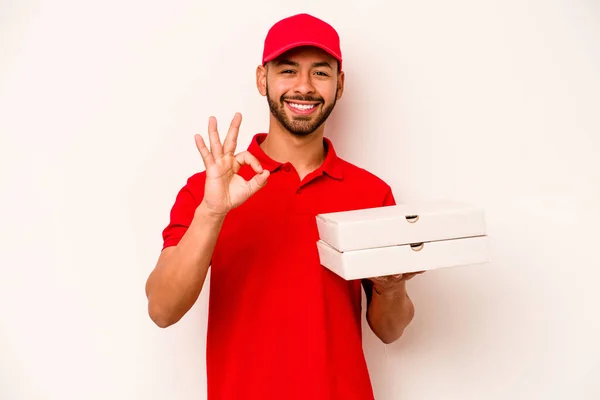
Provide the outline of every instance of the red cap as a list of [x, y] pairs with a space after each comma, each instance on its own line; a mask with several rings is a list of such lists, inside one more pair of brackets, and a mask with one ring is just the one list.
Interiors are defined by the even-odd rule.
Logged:
[[263, 58], [263, 65], [287, 51], [300, 46], [315, 46], [325, 51], [338, 60], [339, 66], [339, 70], [341, 70], [342, 59], [339, 36], [335, 29], [329, 24], [313, 16], [305, 14], [299, 14], [280, 20], [271, 27], [267, 35], [264, 43]]

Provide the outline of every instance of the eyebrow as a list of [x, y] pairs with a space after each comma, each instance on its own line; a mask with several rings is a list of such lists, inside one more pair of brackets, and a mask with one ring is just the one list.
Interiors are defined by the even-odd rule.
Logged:
[[[299, 67], [299, 63], [291, 60], [284, 59], [277, 62], [277, 65], [287, 65], [297, 67]], [[312, 64], [312, 68], [325, 67], [329, 67], [327, 68], [333, 69], [333, 68], [329, 62], [325, 61], [320, 61], [322, 62], [316, 62]]]

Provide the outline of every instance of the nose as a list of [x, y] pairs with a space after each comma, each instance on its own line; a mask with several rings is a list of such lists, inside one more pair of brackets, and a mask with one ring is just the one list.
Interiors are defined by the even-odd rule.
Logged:
[[295, 83], [294, 92], [301, 95], [306, 95], [314, 93], [315, 89], [309, 72], [301, 72], [303, 73], [298, 73], [297, 78]]

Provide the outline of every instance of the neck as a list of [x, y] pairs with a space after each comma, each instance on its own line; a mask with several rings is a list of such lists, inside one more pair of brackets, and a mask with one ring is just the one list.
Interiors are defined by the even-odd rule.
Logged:
[[324, 128], [324, 124], [319, 127], [316, 131], [304, 137], [300, 137], [292, 134], [282, 126], [271, 115], [271, 120], [268, 135], [262, 143], [261, 148], [269, 157], [278, 162], [284, 163], [288, 162], [292, 164], [302, 178], [319, 167], [323, 162], [325, 158], [325, 149], [323, 144]]

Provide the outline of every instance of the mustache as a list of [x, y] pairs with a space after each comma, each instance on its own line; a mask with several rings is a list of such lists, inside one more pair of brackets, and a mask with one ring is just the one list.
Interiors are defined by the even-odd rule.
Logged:
[[297, 100], [301, 101], [314, 102], [324, 103], [324, 99], [322, 97], [304, 96], [281, 96], [280, 100], [281, 100], [282, 104], [285, 101]]

